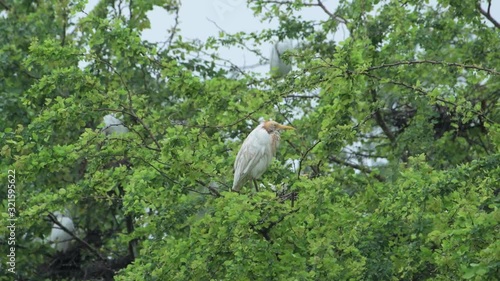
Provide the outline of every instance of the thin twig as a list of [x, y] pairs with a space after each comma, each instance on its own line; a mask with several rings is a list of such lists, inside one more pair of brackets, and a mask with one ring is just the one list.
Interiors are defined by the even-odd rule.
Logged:
[[337, 15], [331, 13], [325, 6], [322, 2], [321, 0], [317, 0], [317, 6], [321, 7], [326, 14], [327, 14], [333, 19], [341, 23], [346, 24], [347, 24], [347, 20]]
[[319, 140], [315, 143], [309, 148], [306, 151], [302, 156], [299, 162], [299, 167], [297, 177], [300, 178], [301, 168], [302, 170], [302, 164], [303, 160], [307, 157], [308, 153], [318, 145], [321, 141], [322, 140]]
[[179, 19], [180, 6], [176, 6], [175, 9], [175, 17], [174, 21], [175, 21], [173, 26], [170, 30], [171, 33], [169, 37], [165, 43], [163, 44], [162, 49], [165, 47], [166, 44], [168, 50], [169, 48], [170, 50], [171, 45], [176, 34], [177, 29], [180, 22]]
[[[156, 171], [163, 177], [175, 184], [179, 184], [179, 182], [170, 177], [151, 163], [147, 161], [141, 157], [137, 156], [129, 156], [130, 159], [136, 159], [141, 161]], [[163, 164], [159, 161], [156, 162]]]
[[[247, 46], [241, 42], [238, 42], [240, 46], [241, 46], [245, 49], [256, 55], [261, 59], [265, 61], [268, 61], [268, 58], [264, 57], [261, 52], [257, 49], [252, 49]], [[207, 20], [214, 24], [220, 31], [226, 34], [230, 34], [227, 32], [214, 21], [208, 18], [207, 19]]]

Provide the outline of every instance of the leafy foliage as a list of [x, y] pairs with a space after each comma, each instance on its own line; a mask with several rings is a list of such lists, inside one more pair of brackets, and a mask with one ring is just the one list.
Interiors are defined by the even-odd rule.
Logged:
[[[141, 33], [150, 26], [146, 13], [158, 5], [175, 18], [181, 8], [179, 1], [102, 1], [88, 14], [76, 17], [86, 3], [80, 0], [55, 2], [1, 1], [0, 28], [3, 40], [0, 44], [0, 110], [6, 118], [0, 125], [1, 182], [7, 182], [7, 170], [16, 170], [17, 250], [16, 274], [0, 276], [0, 280], [81, 280], [85, 279], [148, 280], [494, 280], [500, 276], [499, 146], [500, 26], [490, 13], [491, 2], [471, 0], [453, 1], [340, 1], [335, 10], [320, 1], [248, 1], [248, 6], [262, 21], [277, 20], [280, 27], [251, 33], [221, 34], [202, 43], [183, 40], [176, 25], [166, 44], [142, 41]], [[233, 161], [241, 142], [262, 117], [292, 124], [298, 130], [285, 134], [277, 158], [261, 180], [265, 190], [255, 194], [248, 187], [240, 194], [230, 192]], [[218, 56], [220, 46], [242, 47], [265, 59], [258, 49], [260, 43], [296, 39], [300, 47], [285, 52], [282, 60], [295, 66], [284, 77], [263, 77]], [[77, 229], [71, 252], [55, 252], [45, 240], [53, 223], [46, 216], [58, 210], [70, 213]], [[104, 135], [103, 115], [114, 113], [130, 131], [124, 134]], [[304, 20], [300, 14], [306, 9], [318, 10], [318, 21]], [[338, 42], [331, 38], [345, 28], [349, 36]], [[7, 209], [7, 194], [2, 190], [2, 206]], [[7, 240], [1, 239], [2, 252], [7, 252]]]

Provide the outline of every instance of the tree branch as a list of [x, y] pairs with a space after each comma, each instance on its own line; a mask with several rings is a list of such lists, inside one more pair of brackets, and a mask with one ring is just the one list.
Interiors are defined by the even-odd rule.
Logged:
[[293, 98], [310, 99], [319, 98], [319, 95], [299, 95], [291, 94], [283, 97], [286, 98]]
[[5, 10], [9, 11], [10, 9], [9, 5], [2, 0], [0, 0], [0, 6], [4, 7]]
[[64, 47], [66, 42], [66, 36], [68, 21], [68, 12], [65, 7], [62, 12], [63, 22], [63, 24], [61, 36], [61, 46]]
[[217, 189], [209, 184], [207, 184], [203, 182], [200, 180], [196, 180], [196, 182], [202, 186], [207, 188], [210, 192], [209, 195], [212, 195], [216, 197], [221, 197], [221, 195]]
[[[136, 259], [138, 255], [137, 250], [137, 246], [138, 242], [137, 238], [135, 238], [130, 240], [128, 246], [129, 254], [131, 257], [132, 261]], [[132, 234], [133, 233], [135, 229], [133, 221], [132, 215], [128, 215], [125, 217], [127, 232], [128, 234]]]
[[476, 6], [480, 13], [488, 19], [495, 27], [500, 29], [500, 22], [499, 22], [495, 19], [493, 17], [490, 12], [491, 6], [491, 0], [488, 1], [488, 7], [486, 12], [481, 6], [481, 4], [479, 0], [476, 4]]
[[[260, 50], [261, 49], [252, 49], [243, 43], [242, 39], [240, 39], [237, 43], [243, 48], [254, 54], [261, 59], [265, 61], [268, 61], [268, 58], [265, 57]], [[214, 24], [217, 29], [218, 27], [219, 31], [220, 31], [225, 34], [230, 34], [227, 32], [214, 21], [208, 18], [207, 19], [207, 20]]]
[[285, 214], [275, 221], [271, 222], [267, 227], [263, 227], [259, 229], [255, 228], [260, 224], [262, 224], [265, 222], [262, 220], [258, 222], [260, 223], [253, 225], [255, 224], [250, 224], [250, 228], [255, 231], [263, 235], [263, 236], [268, 242], [272, 242], [269, 235], [269, 231], [275, 226], [279, 223], [283, 221], [287, 216], [297, 212], [299, 208], [295, 209], [294, 209], [289, 212]]
[[383, 176], [378, 174], [375, 174], [374, 175], [372, 170], [364, 166], [357, 164], [345, 161], [335, 156], [332, 155], [328, 158], [332, 161], [336, 163], [341, 165], [348, 166], [361, 171], [368, 174], [372, 174], [375, 178], [381, 182], [385, 182], [386, 180], [387, 179]]
[[450, 67], [460, 67], [466, 69], [471, 69], [483, 71], [496, 75], [500, 75], [500, 72], [497, 71], [493, 69], [486, 68], [481, 66], [461, 64], [462, 63], [453, 63], [441, 61], [427, 60], [416, 60], [414, 61], [402, 61], [374, 66], [367, 69], [367, 71], [377, 70], [379, 69], [392, 67], [402, 65], [428, 64], [439, 65], [444, 65]]
[[101, 260], [106, 261], [106, 259], [100, 254], [98, 250], [93, 247], [85, 241], [80, 238], [73, 233], [73, 232], [69, 230], [58, 221], [56, 217], [53, 213], [49, 212], [48, 218], [61, 229], [65, 232], [69, 234], [73, 238], [82, 244], [98, 257]]
[[131, 116], [142, 125], [149, 135], [154, 142], [157, 147], [156, 151], [160, 152], [161, 151], [161, 147], [159, 143], [156, 139], [155, 137], [148, 126], [144, 123], [142, 119], [137, 116], [133, 109], [132, 92], [129, 88], [128, 85], [125, 80], [122, 76], [109, 61], [99, 57], [96, 57], [96, 59], [102, 62], [108, 66], [112, 71], [113, 73], [117, 75], [121, 82], [127, 92], [127, 94], [129, 105], [129, 111], [127, 114]]
[[[424, 96], [428, 96], [427, 92], [420, 88], [404, 82], [392, 80], [391, 80], [384, 82], [391, 84], [404, 87], [408, 89], [412, 90]], [[493, 124], [494, 124], [498, 123], [489, 118], [483, 113], [479, 111], [472, 109], [471, 108], [471, 112], [472, 112], [480, 117], [484, 118], [484, 119]], [[448, 104], [453, 106], [455, 107], [458, 105], [455, 103], [442, 98], [436, 97], [435, 96], [435, 100], [443, 103], [444, 104]], [[360, 74], [362, 74], [367, 76], [368, 77], [376, 79], [380, 81], [384, 79], [383, 78], [367, 73], [369, 72], [364, 72]]]
[[[302, 6], [309, 7], [319, 7], [329, 16], [333, 19], [341, 23], [346, 24], [349, 22], [345, 19], [339, 16], [334, 13], [331, 13], [322, 2], [321, 0], [317, 0], [317, 4], [311, 3], [301, 3]], [[262, 2], [268, 4], [287, 5], [292, 5], [296, 4], [295, 2], [291, 1], [283, 1], [270, 0], [266, 1]]]
[[322, 140], [318, 140], [318, 141], [314, 143], [311, 147], [309, 147], [306, 151], [301, 157], [300, 161], [299, 162], [299, 167], [297, 175], [298, 178], [300, 178], [300, 174], [302, 169], [302, 164], [303, 160], [307, 157], [308, 153], [318, 145], [321, 141]]
[[[130, 108], [130, 112], [135, 119], [141, 124], [148, 133], [152, 140], [153, 140], [157, 147], [156, 151], [161, 152], [161, 147], [159, 143], [155, 137], [147, 124], [144, 123], [143, 120], [136, 115], [132, 108]], [[153, 149], [152, 147], [151, 149]]]
[[167, 49], [170, 49], [171, 45], [176, 34], [177, 29], [180, 22], [179, 21], [179, 15], [180, 7], [178, 6], [176, 7], [175, 8], [175, 15], [174, 24], [170, 31], [171, 31], [171, 33], [168, 39], [164, 44], [162, 47], [163, 49], [167, 44]]
[[[377, 108], [376, 108], [374, 113], [376, 122], [381, 128], [385, 134], [389, 139], [392, 145], [395, 146], [396, 144], [396, 139], [393, 133], [390, 129], [385, 122], [379, 109]], [[377, 107], [376, 102], [377, 104], [377, 95], [375, 90], [371, 88], [370, 92], [372, 96], [372, 100], [376, 107]]]
[[333, 19], [341, 23], [346, 24], [347, 24], [347, 20], [337, 15], [331, 13], [324, 5], [321, 0], [317, 0], [317, 6], [321, 7], [326, 14], [327, 14]]

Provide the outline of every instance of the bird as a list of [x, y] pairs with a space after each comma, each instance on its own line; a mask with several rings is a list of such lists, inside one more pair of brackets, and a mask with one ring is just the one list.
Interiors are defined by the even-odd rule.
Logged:
[[258, 179], [267, 169], [276, 153], [280, 140], [280, 132], [283, 130], [291, 130], [296, 128], [289, 126], [283, 125], [271, 120], [272, 121], [264, 121], [251, 132], [244, 141], [237, 155], [234, 165], [234, 177], [232, 190], [238, 192], [245, 183], [251, 179], [254, 183], [256, 189], [258, 192], [258, 188], [255, 179]]
[[112, 114], [108, 114], [103, 117], [103, 118], [105, 125], [103, 131], [105, 135], [118, 134], [123, 134], [128, 132], [129, 130], [123, 124], [121, 120], [117, 118]]
[[272, 77], [278, 78], [283, 77], [291, 71], [292, 67], [291, 65], [287, 64], [283, 61], [281, 56], [287, 51], [295, 48], [291, 40], [286, 41], [281, 41], [273, 44], [271, 51], [270, 60], [270, 72]]
[[[64, 252], [68, 251], [71, 245], [73, 238], [73, 236], [68, 233], [55, 223], [54, 223], [49, 237], [49, 241], [52, 245], [50, 246], [59, 252]], [[61, 212], [57, 211], [53, 213], [53, 214], [57, 221], [69, 231], [74, 233], [75, 229], [72, 219], [64, 215]]]

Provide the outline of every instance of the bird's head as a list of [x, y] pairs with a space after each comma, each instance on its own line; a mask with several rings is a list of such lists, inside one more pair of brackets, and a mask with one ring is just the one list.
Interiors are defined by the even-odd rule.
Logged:
[[283, 130], [291, 130], [296, 128], [293, 128], [293, 127], [280, 124], [274, 121], [265, 121], [262, 126], [268, 133], [272, 133]]

